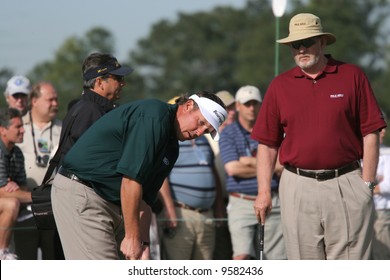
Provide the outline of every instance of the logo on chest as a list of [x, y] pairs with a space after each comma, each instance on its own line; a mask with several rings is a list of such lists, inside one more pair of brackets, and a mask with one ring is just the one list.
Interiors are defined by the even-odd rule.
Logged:
[[344, 96], [344, 94], [342, 93], [338, 93], [334, 94], [330, 94], [330, 98], [332, 99], [343, 98]]

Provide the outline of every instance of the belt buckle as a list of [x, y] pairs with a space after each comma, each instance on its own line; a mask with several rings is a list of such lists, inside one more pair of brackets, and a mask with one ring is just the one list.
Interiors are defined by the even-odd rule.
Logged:
[[315, 173], [315, 179], [318, 181], [324, 181], [338, 177], [338, 170], [334, 170], [336, 171], [327, 171]]
[[318, 181], [325, 181], [326, 179], [325, 177], [327, 173], [325, 172], [318, 172], [316, 173], [315, 174], [315, 179]]

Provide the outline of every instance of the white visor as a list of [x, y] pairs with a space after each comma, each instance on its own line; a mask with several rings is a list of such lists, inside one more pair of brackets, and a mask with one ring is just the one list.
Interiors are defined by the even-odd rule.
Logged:
[[198, 95], [194, 94], [189, 97], [189, 98], [196, 102], [199, 108], [201, 113], [203, 116], [210, 124], [214, 129], [214, 131], [210, 133], [213, 140], [218, 141], [219, 139], [219, 126], [225, 121], [227, 117], [227, 113], [226, 111], [222, 106], [210, 99], [205, 97], [199, 97]]

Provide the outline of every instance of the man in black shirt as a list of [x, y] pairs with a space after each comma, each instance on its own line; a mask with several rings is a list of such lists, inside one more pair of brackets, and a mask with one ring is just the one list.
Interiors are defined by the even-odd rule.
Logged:
[[109, 54], [93, 53], [86, 58], [82, 66], [83, 78], [83, 93], [79, 101], [70, 108], [63, 121], [63, 128], [64, 128], [71, 124], [69, 134], [64, 136], [64, 129], [62, 130], [61, 139], [65, 137], [61, 150], [61, 160], [59, 166], [64, 156], [83, 133], [99, 118], [116, 107], [115, 100], [119, 99], [121, 90], [126, 84], [123, 77], [133, 72], [133, 68], [122, 66], [119, 64], [116, 58]]

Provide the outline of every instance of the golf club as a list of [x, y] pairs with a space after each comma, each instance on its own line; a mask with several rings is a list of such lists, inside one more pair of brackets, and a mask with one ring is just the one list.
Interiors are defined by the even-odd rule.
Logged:
[[260, 235], [258, 236], [259, 242], [259, 259], [262, 260], [263, 260], [264, 241], [264, 224], [260, 223], [259, 224], [258, 223], [259, 227], [258, 233]]

